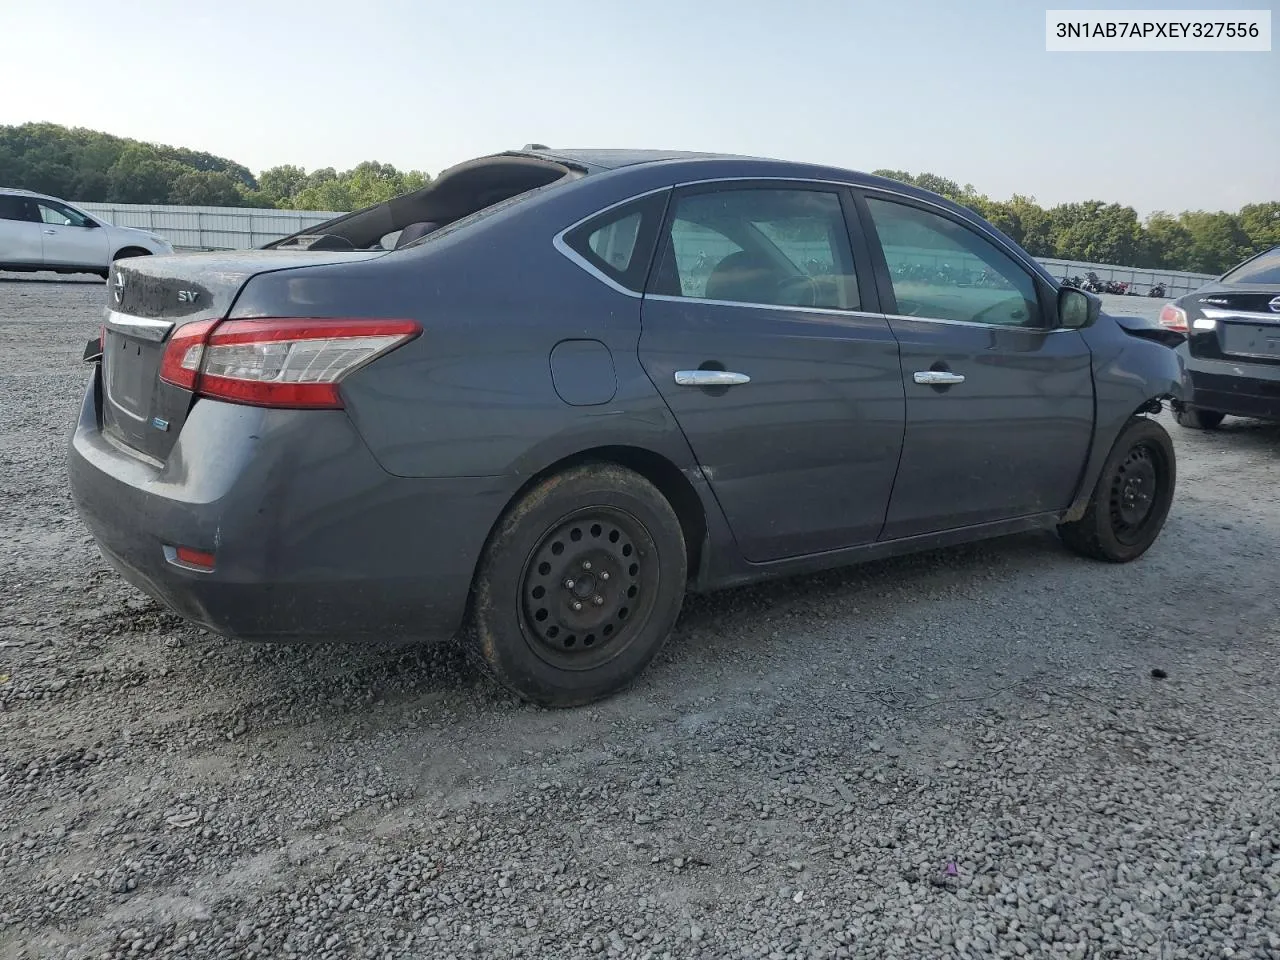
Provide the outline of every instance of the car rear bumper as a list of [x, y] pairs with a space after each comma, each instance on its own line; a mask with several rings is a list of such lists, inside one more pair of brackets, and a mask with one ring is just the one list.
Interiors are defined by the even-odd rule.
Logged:
[[1237, 416], [1280, 420], [1280, 365], [1191, 357], [1186, 365], [1190, 389], [1186, 401], [1201, 408]]
[[[473, 571], [490, 528], [507, 500], [507, 484], [498, 478], [410, 479], [390, 476], [376, 463], [343, 411], [270, 410], [201, 399], [196, 402], [164, 467], [157, 467], [122, 450], [100, 430], [100, 379], [95, 369], [70, 445], [68, 461], [71, 490], [77, 509], [105, 556], [126, 579], [182, 616], [223, 635], [244, 639], [279, 640], [441, 639], [455, 633], [463, 618]], [[214, 570], [203, 572], [176, 564], [170, 557], [178, 545], [215, 554]]]

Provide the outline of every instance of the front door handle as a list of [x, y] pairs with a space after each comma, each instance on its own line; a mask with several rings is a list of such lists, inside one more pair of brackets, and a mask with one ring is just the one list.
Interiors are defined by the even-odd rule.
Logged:
[[746, 374], [720, 370], [713, 370], [700, 369], [696, 370], [680, 370], [673, 373], [676, 384], [684, 386], [707, 387], [739, 385], [749, 383], [751, 378]]
[[918, 371], [913, 374], [914, 383], [935, 386], [942, 386], [962, 383], [966, 380], [963, 375], [945, 371], [926, 370], [928, 371]]
[[56, 235], [57, 231], [52, 229], [47, 229], [43, 232], [48, 235]]

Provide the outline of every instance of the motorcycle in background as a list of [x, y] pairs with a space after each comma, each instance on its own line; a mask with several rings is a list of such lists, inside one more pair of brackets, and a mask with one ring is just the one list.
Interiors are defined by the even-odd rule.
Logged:
[[1164, 283], [1157, 283], [1148, 290], [1148, 297], [1157, 298], [1164, 298], [1166, 295], [1166, 289]]

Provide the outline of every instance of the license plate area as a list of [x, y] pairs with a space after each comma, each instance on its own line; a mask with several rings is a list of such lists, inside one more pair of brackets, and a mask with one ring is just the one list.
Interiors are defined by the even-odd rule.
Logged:
[[1223, 326], [1222, 353], [1237, 356], [1280, 361], [1280, 324], [1255, 324], [1227, 323]]
[[145, 421], [151, 398], [152, 374], [149, 352], [151, 345], [111, 331], [108, 335], [104, 351], [103, 360], [108, 400], [118, 411], [139, 422]]

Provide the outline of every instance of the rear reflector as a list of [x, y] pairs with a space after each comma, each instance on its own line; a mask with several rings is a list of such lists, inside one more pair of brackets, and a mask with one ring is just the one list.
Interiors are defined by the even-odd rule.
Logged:
[[213, 570], [215, 565], [215, 557], [214, 553], [183, 546], [179, 546], [174, 549], [173, 559], [182, 565], [208, 571]]
[[1188, 332], [1187, 317], [1185, 311], [1171, 303], [1163, 307], [1159, 316], [1159, 323], [1168, 329], [1184, 333]]
[[161, 364], [161, 379], [201, 396], [260, 406], [299, 408], [340, 408], [342, 403], [337, 384], [346, 375], [419, 335], [422, 329], [415, 321], [370, 319], [269, 319], [196, 322], [178, 329], [168, 344]]

